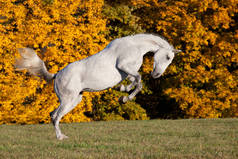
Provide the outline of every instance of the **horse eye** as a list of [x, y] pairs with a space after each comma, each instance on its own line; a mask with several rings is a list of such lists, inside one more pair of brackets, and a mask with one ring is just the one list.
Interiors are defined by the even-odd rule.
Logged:
[[166, 59], [169, 60], [170, 60], [170, 58], [167, 54]]

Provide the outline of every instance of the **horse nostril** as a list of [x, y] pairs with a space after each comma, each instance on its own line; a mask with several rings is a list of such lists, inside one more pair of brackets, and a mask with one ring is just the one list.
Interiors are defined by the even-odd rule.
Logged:
[[156, 78], [160, 77], [161, 74], [160, 73], [157, 73], [152, 75], [154, 77], [152, 78]]
[[156, 77], [160, 75], [160, 73], [158, 73], [154, 75], [156, 76]]

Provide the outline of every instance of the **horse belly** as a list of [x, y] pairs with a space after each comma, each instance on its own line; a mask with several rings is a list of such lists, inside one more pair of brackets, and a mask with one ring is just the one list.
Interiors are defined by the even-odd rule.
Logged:
[[98, 68], [84, 76], [83, 84], [85, 89], [83, 90], [90, 91], [98, 91], [107, 89], [112, 87], [119, 83], [126, 78], [126, 75], [124, 75], [121, 73], [115, 68], [108, 67], [104, 67], [103, 69]]

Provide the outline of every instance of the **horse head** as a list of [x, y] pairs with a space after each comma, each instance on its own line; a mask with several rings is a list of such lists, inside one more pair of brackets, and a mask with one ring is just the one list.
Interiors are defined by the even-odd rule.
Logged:
[[181, 52], [181, 50], [173, 49], [163, 48], [163, 47], [161, 48], [155, 52], [154, 57], [154, 63], [153, 70], [151, 74], [153, 78], [159, 78], [163, 73], [172, 61], [175, 55], [176, 54], [180, 52]]

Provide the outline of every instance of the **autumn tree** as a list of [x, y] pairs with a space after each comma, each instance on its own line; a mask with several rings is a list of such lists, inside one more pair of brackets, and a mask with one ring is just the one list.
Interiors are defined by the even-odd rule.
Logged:
[[[0, 49], [0, 74], [0, 92], [0, 123], [37, 123], [42, 122], [46, 123], [50, 122], [49, 112], [55, 109], [59, 104], [52, 85], [46, 85], [46, 82], [35, 77], [34, 78], [25, 72], [16, 72], [13, 65], [15, 61], [15, 57], [19, 56], [16, 48], [25, 47], [30, 47], [35, 49], [40, 57], [45, 61], [50, 72], [55, 73], [67, 65], [68, 63], [76, 61], [96, 53], [104, 47], [107, 41], [104, 37], [104, 33], [106, 29], [106, 21], [101, 14], [104, 1], [100, 0], [95, 1], [93, 0], [86, 1], [76, 0], [64, 0], [62, 1], [54, 0], [0, 0]], [[92, 106], [92, 97], [96, 94], [85, 93], [84, 98], [80, 105], [62, 120], [66, 122], [85, 121], [91, 120], [83, 114], [84, 111], [91, 110]]]
[[[184, 114], [185, 117], [192, 117], [201, 118], [234, 117], [238, 115], [238, 90], [237, 86], [238, 82], [238, 30], [237, 26], [238, 12], [238, 2], [231, 0], [222, 0], [194, 1], [186, 0], [178, 1], [164, 0], [166, 1], [144, 0], [137, 1], [133, 0], [130, 2], [137, 8], [134, 12], [140, 19], [140, 24], [149, 32], [154, 32], [164, 36], [177, 48], [184, 51], [176, 57], [172, 65], [170, 66], [159, 84], [154, 83], [156, 87], [162, 87], [160, 92], [165, 97], [169, 99], [167, 104], [178, 105], [180, 110], [174, 111]], [[160, 99], [157, 99], [159, 107], [165, 107], [159, 103]], [[153, 92], [157, 89], [152, 89]]]
[[[59, 105], [52, 85], [48, 85], [41, 79], [33, 77], [26, 72], [16, 72], [14, 68], [15, 57], [19, 56], [16, 49], [22, 47], [30, 47], [35, 49], [37, 53], [45, 62], [50, 72], [55, 73], [63, 68], [68, 64], [94, 54], [101, 50], [112, 40], [119, 37], [143, 32], [154, 33], [164, 36], [174, 47], [184, 51], [176, 56], [173, 62], [160, 79], [154, 80], [149, 76], [153, 66], [152, 53], [145, 56], [143, 65], [140, 71], [143, 77], [143, 90], [134, 100], [122, 105], [118, 103], [118, 97], [126, 94], [113, 89], [98, 93], [84, 93], [83, 101], [70, 113], [64, 117], [63, 122], [75, 122], [95, 120], [112, 120], [160, 118], [199, 118], [238, 117], [238, 90], [237, 86], [238, 80], [238, 26], [238, 2], [234, 0], [210, 0], [204, 1], [192, 0], [165, 0], [161, 1], [153, 0], [114, 0], [91, 0], [87, 1], [77, 0], [0, 0], [0, 123], [50, 123], [49, 113]], [[83, 112], [90, 112], [91, 118], [85, 116]]]

